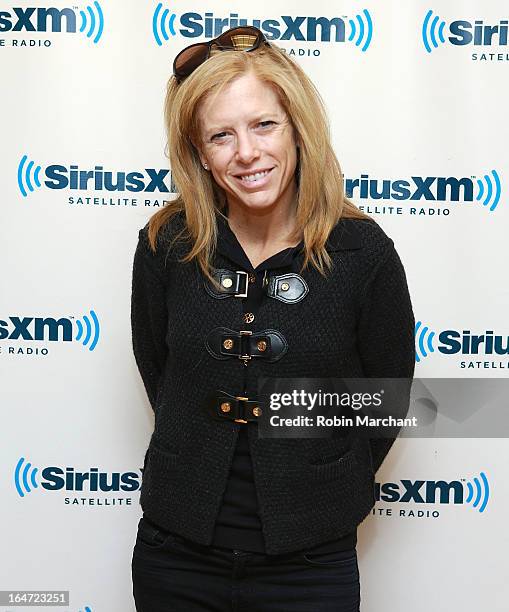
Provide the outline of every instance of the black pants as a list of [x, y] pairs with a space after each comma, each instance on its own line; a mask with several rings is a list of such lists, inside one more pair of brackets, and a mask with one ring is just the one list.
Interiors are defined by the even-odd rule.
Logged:
[[133, 592], [137, 612], [227, 612], [231, 611], [254, 612], [359, 612], [360, 586], [356, 550], [318, 554], [305, 552], [271, 555], [199, 545], [179, 536], [162, 532], [143, 518], [139, 523], [132, 561]]

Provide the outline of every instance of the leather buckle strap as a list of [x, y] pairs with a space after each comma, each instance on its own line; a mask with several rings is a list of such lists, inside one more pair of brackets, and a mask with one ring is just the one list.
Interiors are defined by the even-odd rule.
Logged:
[[217, 390], [209, 394], [208, 403], [209, 412], [213, 418], [221, 420], [229, 420], [240, 423], [255, 422], [262, 413], [257, 401], [243, 396], [235, 396], [221, 390]]
[[278, 275], [270, 275], [265, 279], [264, 287], [268, 296], [279, 300], [286, 303], [296, 303], [302, 301], [309, 291], [309, 287], [303, 277], [296, 273], [287, 273]]
[[[291, 304], [299, 302], [306, 296], [309, 291], [309, 287], [303, 277], [294, 272], [282, 274], [268, 274], [266, 270], [262, 285], [268, 296], [286, 303]], [[211, 296], [220, 299], [232, 296], [242, 298], [247, 297], [249, 282], [249, 276], [247, 272], [243, 271], [234, 271], [220, 268], [222, 269], [215, 269], [212, 273], [213, 278], [219, 283], [220, 289], [218, 290], [214, 287], [204, 278], [204, 284], [207, 291]]]
[[263, 358], [270, 362], [278, 361], [286, 352], [288, 348], [287, 341], [281, 333], [275, 330], [270, 329], [259, 332], [253, 332], [249, 330], [243, 330], [237, 331], [223, 327], [217, 327], [209, 332], [205, 341], [205, 345], [210, 354], [217, 359], [223, 360], [235, 357], [242, 359], [247, 366], [247, 361], [253, 358]]
[[206, 290], [211, 296], [219, 299], [229, 297], [231, 296], [243, 298], [247, 297], [249, 281], [249, 276], [247, 272], [240, 270], [234, 271], [226, 269], [217, 269], [212, 272], [213, 278], [219, 283], [220, 289], [218, 290], [213, 286], [204, 278], [204, 282]]

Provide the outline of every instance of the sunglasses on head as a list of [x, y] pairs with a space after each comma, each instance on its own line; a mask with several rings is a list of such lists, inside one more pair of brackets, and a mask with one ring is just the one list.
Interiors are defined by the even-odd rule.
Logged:
[[220, 51], [231, 50], [252, 51], [260, 47], [262, 43], [270, 46], [263, 33], [257, 28], [253, 26], [240, 26], [231, 29], [223, 33], [219, 36], [207, 42], [196, 43], [185, 48], [176, 56], [173, 65], [173, 73], [178, 83], [191, 74], [195, 69], [209, 58], [212, 47]]

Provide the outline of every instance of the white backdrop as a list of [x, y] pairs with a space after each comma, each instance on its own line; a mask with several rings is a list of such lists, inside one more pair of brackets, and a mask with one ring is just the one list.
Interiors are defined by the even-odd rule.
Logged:
[[[0, 324], [1, 454], [0, 492], [2, 500], [0, 590], [69, 590], [72, 612], [133, 612], [130, 566], [139, 508], [140, 469], [154, 421], [132, 353], [129, 318], [132, 260], [139, 230], [169, 195], [170, 173], [159, 181], [167, 167], [162, 109], [165, 87], [175, 54], [185, 46], [214, 36], [213, 20], [243, 18], [275, 34], [275, 41], [296, 57], [320, 90], [329, 111], [334, 145], [354, 201], [376, 219], [394, 240], [406, 269], [416, 317], [416, 377], [508, 377], [508, 354], [444, 352], [443, 332], [460, 337], [492, 331], [507, 347], [509, 292], [505, 276], [508, 160], [507, 86], [507, 2], [399, 2], [259, 1], [255, 6], [215, 1], [198, 4], [182, 0], [167, 5], [147, 0], [105, 0], [77, 6], [57, 0], [51, 4], [21, 0], [0, 8], [1, 109], [0, 186], [2, 194]], [[506, 611], [508, 598], [506, 505], [509, 500], [506, 439], [420, 440], [399, 439], [376, 477], [384, 494], [358, 532], [363, 612]], [[425, 491], [440, 480], [465, 487], [460, 500], [426, 498]], [[482, 504], [468, 499], [468, 485], [477, 479], [482, 489]], [[421, 499], [403, 494], [414, 481], [421, 481]], [[44, 15], [49, 6], [63, 11], [61, 21]], [[127, 174], [136, 172], [141, 189], [134, 190]], [[0, 611], [28, 609], [4, 604]]]

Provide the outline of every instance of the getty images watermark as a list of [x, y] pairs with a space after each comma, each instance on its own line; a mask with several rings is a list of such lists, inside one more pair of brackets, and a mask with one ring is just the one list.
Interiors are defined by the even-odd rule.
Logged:
[[352, 435], [369, 438], [418, 437], [509, 437], [509, 379], [429, 378], [425, 379], [385, 378], [260, 378], [258, 383], [259, 421], [259, 436], [267, 438], [322, 438]]
[[[346, 392], [325, 392], [320, 389], [318, 392], [308, 392], [294, 389], [291, 393], [272, 393], [269, 398], [269, 407], [271, 411], [278, 411], [283, 407], [301, 407], [309, 412], [315, 409], [316, 414], [311, 417], [306, 415], [300, 415], [292, 417], [286, 418], [279, 415], [270, 415], [271, 425], [279, 426], [283, 422], [290, 425], [321, 426], [381, 426], [417, 426], [417, 421], [415, 416], [407, 418], [395, 418], [391, 415], [383, 417], [373, 417], [359, 411], [368, 408], [378, 408], [382, 406], [383, 402], [384, 389], [374, 393]], [[343, 414], [330, 416], [320, 413], [318, 409], [328, 408], [332, 407], [344, 409], [349, 409], [353, 412], [358, 411], [354, 419]]]

